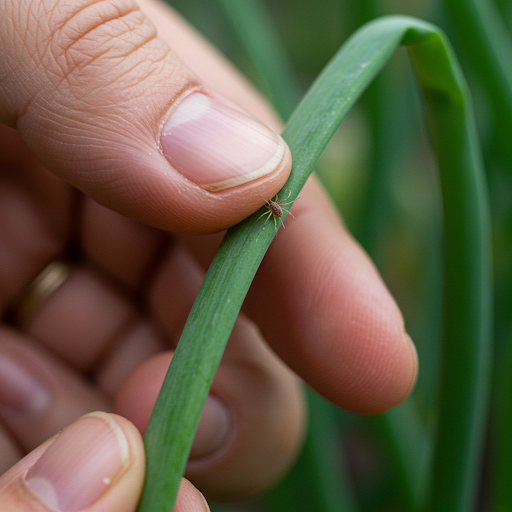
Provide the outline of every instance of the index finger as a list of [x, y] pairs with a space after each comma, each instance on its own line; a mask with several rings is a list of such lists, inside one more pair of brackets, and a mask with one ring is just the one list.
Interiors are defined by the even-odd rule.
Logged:
[[296, 220], [288, 218], [285, 230], [280, 230], [263, 261], [244, 304], [245, 310], [259, 326], [265, 338], [279, 356], [311, 386], [329, 400], [346, 409], [363, 414], [375, 414], [385, 411], [405, 399], [413, 388], [417, 374], [417, 357], [413, 343], [405, 331], [402, 314], [369, 258], [344, 227], [326, 196], [314, 178], [310, 179], [292, 210]]

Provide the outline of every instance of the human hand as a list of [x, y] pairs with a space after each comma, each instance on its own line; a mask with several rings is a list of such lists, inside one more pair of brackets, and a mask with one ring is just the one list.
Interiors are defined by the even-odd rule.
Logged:
[[[1, 241], [0, 273], [3, 285], [0, 304], [6, 313], [21, 296], [24, 289], [51, 261], [72, 253], [75, 265], [57, 290], [18, 320], [19, 329], [3, 328], [0, 335], [0, 438], [5, 454], [2, 470], [82, 414], [95, 410], [115, 410], [135, 423], [142, 432], [172, 353], [160, 351], [174, 347], [203, 273], [195, 259], [206, 265], [219, 237], [170, 236], [167, 232], [212, 233], [244, 219], [281, 188], [291, 167], [286, 148], [282, 160], [273, 133], [257, 138], [266, 129], [245, 123], [216, 142], [217, 158], [199, 158], [198, 173], [186, 168], [192, 156], [202, 156], [204, 143], [219, 134], [208, 122], [183, 135], [179, 129], [160, 140], [160, 129], [174, 103], [207, 98], [198, 92], [183, 100], [184, 92], [195, 88], [222, 103], [213, 105], [211, 123], [228, 100], [280, 130], [278, 122], [260, 97], [216, 54], [165, 7], [147, 0], [139, 3], [157, 27], [160, 39], [155, 38], [148, 20], [130, 2], [93, 2], [82, 0], [43, 11], [49, 4], [3, 0], [0, 35], [4, 56], [0, 65], [0, 121], [17, 129], [2, 127], [0, 207]], [[293, 211], [296, 218], [271, 246], [247, 299], [245, 311], [280, 358], [313, 387], [339, 405], [361, 413], [378, 413], [400, 402], [411, 391], [416, 375], [415, 350], [404, 332], [401, 315], [368, 259], [345, 230], [317, 183], [310, 181]], [[238, 497], [261, 491], [273, 482], [289, 464], [300, 442], [303, 424], [302, 401], [297, 379], [266, 347], [254, 325], [242, 315], [228, 345], [197, 434], [187, 474], [206, 493], [222, 497]], [[247, 182], [213, 192], [204, 187], [231, 179], [242, 169]], [[249, 163], [232, 149], [245, 142], [256, 159]], [[136, 438], [128, 422], [121, 421], [130, 440]], [[119, 498], [117, 511], [133, 510]], [[188, 70], [169, 49], [164, 40], [179, 54]], [[14, 491], [11, 485], [0, 489], [4, 494]], [[133, 458], [140, 475], [141, 458]], [[264, 167], [261, 177], [250, 172]], [[160, 149], [180, 171], [174, 170]]]
[[[117, 415], [97, 412], [85, 415], [34, 450], [2, 475], [0, 479], [0, 503], [4, 512], [16, 512], [78, 511], [86, 508], [90, 512], [125, 512], [135, 510], [144, 479], [145, 460], [142, 439], [138, 430], [127, 420]], [[175, 508], [176, 512], [205, 512], [209, 510], [204, 498], [187, 480], [183, 479]], [[40, 502], [39, 497], [44, 497], [45, 503]]]

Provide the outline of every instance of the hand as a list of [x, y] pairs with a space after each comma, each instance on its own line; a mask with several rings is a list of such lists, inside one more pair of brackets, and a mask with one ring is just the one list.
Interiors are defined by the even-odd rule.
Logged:
[[[0, 477], [0, 495], [3, 512], [15, 512], [77, 511], [87, 507], [88, 512], [125, 512], [135, 510], [144, 479], [145, 459], [141, 435], [131, 422], [117, 415], [95, 412], [81, 417], [64, 430], [34, 450]], [[175, 508], [176, 512], [207, 512], [209, 508], [203, 496], [187, 480], [183, 478]], [[40, 501], [39, 497], [44, 497], [44, 504]]]
[[[248, 216], [281, 188], [290, 171], [290, 155], [273, 132], [235, 110], [240, 107], [279, 131], [280, 125], [267, 105], [229, 65], [167, 8], [150, 0], [140, 1], [141, 12], [129, 1], [38, 2], [1, 0], [0, 40], [4, 52], [0, 64], [0, 119], [2, 123], [0, 157], [0, 307], [17, 324], [0, 329], [0, 442], [3, 448], [0, 502], [12, 503], [10, 511], [42, 510], [22, 482], [54, 467], [43, 460], [62, 460], [63, 476], [94, 490], [85, 498], [99, 510], [134, 510], [143, 470], [142, 449], [133, 424], [118, 416], [80, 416], [93, 410], [116, 411], [144, 431], [152, 405], [204, 270], [220, 236], [191, 236], [221, 230]], [[303, 428], [303, 404], [298, 380], [287, 366], [328, 399], [357, 413], [379, 413], [404, 399], [413, 387], [417, 370], [416, 355], [398, 309], [367, 257], [346, 231], [319, 185], [311, 179], [293, 210], [296, 220], [280, 231], [261, 267], [231, 338], [202, 417], [186, 475], [209, 496], [237, 498], [263, 491], [282, 474], [299, 448]], [[98, 498], [99, 481], [92, 478], [99, 455], [107, 453], [95, 428], [111, 432], [112, 420], [123, 431], [132, 463], [107, 482], [107, 491]], [[26, 288], [49, 263], [66, 256], [74, 266], [56, 264], [63, 282], [47, 297], [27, 306]], [[79, 445], [90, 456], [92, 472], [72, 473], [78, 468], [69, 444]], [[189, 491], [199, 511], [204, 506], [192, 486], [185, 482], [181, 495]], [[60, 437], [35, 449], [40, 443], [71, 423]], [[48, 486], [38, 487], [35, 493], [50, 501]], [[27, 451], [30, 455], [8, 470]], [[263, 337], [284, 364], [268, 349]]]

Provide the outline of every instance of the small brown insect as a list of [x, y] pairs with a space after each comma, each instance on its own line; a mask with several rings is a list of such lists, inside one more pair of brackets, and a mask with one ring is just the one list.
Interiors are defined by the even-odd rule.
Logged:
[[[277, 218], [283, 218], [283, 211], [288, 213], [295, 219], [294, 215], [290, 211], [283, 207], [288, 205], [293, 204], [295, 200], [287, 202], [284, 202], [289, 198], [291, 194], [291, 189], [289, 193], [285, 200], [279, 201], [278, 199], [278, 195], [276, 195], [276, 200], [274, 201], [271, 199], [265, 202], [268, 209], [268, 211], [264, 212], [258, 219], [266, 215], [267, 215], [265, 222], [262, 227], [263, 228], [266, 224], [270, 217], [272, 216], [274, 220], [276, 233], [277, 231]], [[284, 223], [283, 226], [284, 229]]]

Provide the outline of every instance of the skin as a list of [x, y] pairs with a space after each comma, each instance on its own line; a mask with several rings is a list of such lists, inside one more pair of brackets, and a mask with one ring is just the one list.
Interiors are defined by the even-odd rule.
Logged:
[[[170, 106], [184, 88], [198, 83], [210, 95], [237, 106], [280, 131], [280, 122], [263, 98], [210, 46], [166, 6], [149, 0], [130, 6], [137, 22], [122, 33], [98, 32], [112, 42], [129, 33], [132, 44], [113, 72], [108, 58], [84, 69], [92, 75], [75, 91], [51, 83], [63, 66], [78, 63], [34, 58], [45, 37], [45, 17], [66, 8], [67, 3], [1, 0], [2, 19], [12, 23], [0, 29], [0, 43], [7, 58], [0, 69], [0, 246], [0, 308], [7, 315], [26, 287], [49, 262], [60, 257], [72, 240], [80, 257], [66, 282], [18, 326], [0, 326], [0, 354], [15, 360], [48, 389], [52, 400], [42, 413], [12, 411], [0, 405], [0, 501], [10, 512], [49, 510], [20, 485], [22, 475], [49, 448], [46, 440], [84, 414], [94, 410], [115, 411], [132, 450], [129, 469], [90, 511], [134, 511], [143, 474], [144, 459], [139, 431], [143, 431], [190, 306], [221, 236], [217, 232], [248, 216], [278, 192], [290, 172], [291, 160], [287, 153], [275, 173], [250, 183], [215, 193], [161, 179], [156, 171], [166, 172], [165, 161], [154, 157], [155, 175], [140, 177], [137, 166], [146, 148], [152, 147]], [[405, 399], [413, 388], [417, 372], [417, 359], [399, 310], [368, 257], [350, 235], [318, 183], [311, 178], [293, 208], [295, 219], [278, 235], [261, 265], [231, 338], [211, 392], [225, 413], [221, 420], [214, 414], [204, 414], [186, 476], [206, 495], [224, 499], [240, 499], [262, 492], [274, 483], [290, 465], [299, 449], [304, 429], [304, 405], [299, 380], [303, 380], [338, 406], [363, 414], [379, 414]], [[180, 493], [181, 510], [206, 510], [203, 499], [190, 482], [185, 481]], [[129, 109], [111, 100], [129, 88], [134, 98]], [[85, 2], [97, 8], [130, 2]], [[85, 143], [97, 149], [91, 158], [82, 150]], [[268, 300], [269, 291], [279, 294], [279, 306]], [[13, 72], [4, 72], [14, 60], [18, 65]], [[142, 67], [143, 73], [132, 75], [130, 70]], [[111, 123], [108, 134], [101, 123]], [[69, 84], [76, 70], [69, 70]]]

